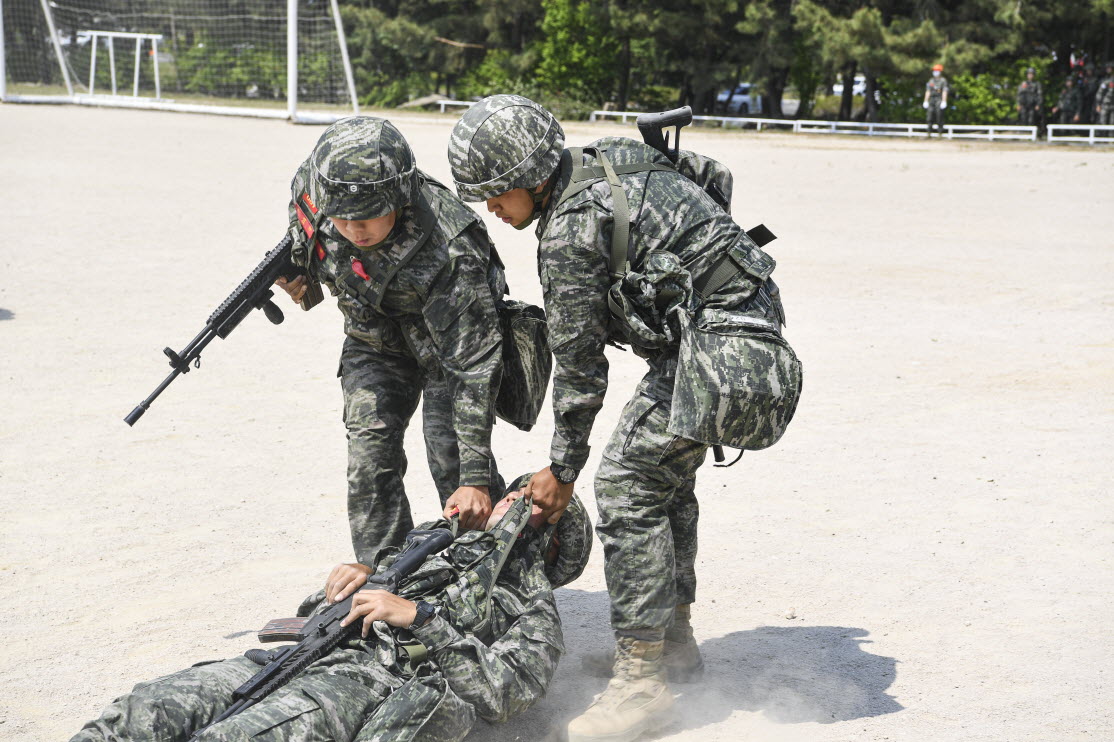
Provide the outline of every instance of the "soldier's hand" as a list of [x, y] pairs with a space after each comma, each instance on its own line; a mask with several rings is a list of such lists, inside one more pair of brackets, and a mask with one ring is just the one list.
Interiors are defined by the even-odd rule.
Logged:
[[300, 302], [308, 288], [305, 276], [299, 276], [292, 281], [288, 281], [285, 277], [280, 277], [275, 281], [275, 285], [283, 289], [291, 298], [296, 303]]
[[927, 100], [923, 102], [923, 107], [924, 109], [928, 109], [929, 107], [929, 103]]
[[543, 515], [548, 523], [554, 523], [558, 522], [568, 505], [572, 497], [575, 483], [562, 484], [554, 476], [548, 466], [534, 475], [524, 490], [526, 495], [533, 497], [533, 504], [541, 509]]
[[459, 522], [463, 529], [481, 530], [485, 529], [492, 510], [492, 505], [488, 487], [461, 486], [447, 500], [443, 514], [445, 518], [450, 518], [455, 514], [459, 514]]
[[357, 593], [353, 599], [351, 612], [341, 622], [341, 626], [346, 626], [362, 619], [361, 635], [366, 638], [374, 621], [381, 620], [394, 627], [405, 628], [412, 624], [417, 614], [417, 607], [414, 602], [407, 600], [385, 590], [366, 590]]
[[326, 581], [326, 601], [331, 604], [339, 602], [352, 594], [366, 583], [367, 576], [372, 572], [372, 568], [356, 563], [343, 563], [334, 567]]
[[941, 110], [946, 109], [947, 105], [947, 101], [941, 101], [939, 106]]

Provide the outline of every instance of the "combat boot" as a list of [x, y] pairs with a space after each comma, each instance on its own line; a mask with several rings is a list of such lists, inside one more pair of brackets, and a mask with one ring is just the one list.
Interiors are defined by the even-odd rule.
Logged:
[[582, 715], [572, 720], [568, 726], [568, 742], [631, 742], [647, 732], [653, 731], [669, 724], [673, 719], [673, 695], [666, 684], [663, 662], [664, 641], [652, 642], [622, 637], [617, 641], [615, 666], [607, 688]]
[[[677, 605], [673, 615], [673, 623], [666, 632], [663, 659], [667, 673], [668, 680], [672, 682], [685, 683], [698, 681], [703, 675], [704, 665], [691, 625], [691, 604]], [[614, 665], [615, 655], [614, 649], [605, 651], [590, 653], [582, 658], [581, 664], [585, 673], [595, 677], [611, 678]]]

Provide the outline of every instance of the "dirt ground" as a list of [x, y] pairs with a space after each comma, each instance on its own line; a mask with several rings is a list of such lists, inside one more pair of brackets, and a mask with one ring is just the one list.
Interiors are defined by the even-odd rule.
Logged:
[[[805, 363], [805, 392], [795, 421], [778, 447], [747, 455], [732, 469], [704, 467], [697, 484], [703, 512], [694, 623], [709, 670], [702, 685], [679, 686], [681, 718], [663, 740], [1114, 740], [1110, 611], [1114, 582], [1110, 491], [1114, 413], [1114, 151], [695, 131], [682, 144], [725, 161], [736, 175], [735, 212], [745, 228], [764, 221], [780, 238], [770, 246], [788, 313], [787, 334]], [[133, 429], [121, 420], [167, 373], [162, 346], [183, 347], [219, 302], [282, 235], [290, 176], [322, 130], [275, 122], [161, 113], [5, 105], [0, 108], [0, 194], [7, 237], [0, 249], [0, 621], [8, 638], [0, 648], [0, 740], [63, 740], [131, 685], [202, 660], [242, 653], [268, 618], [286, 616], [350, 551], [345, 513], [345, 444], [335, 370], [342, 337], [339, 313], [328, 304], [275, 328], [258, 315], [206, 351], [201, 369], [177, 381]], [[568, 652], [544, 701], [500, 729], [480, 723], [470, 740], [536, 739], [578, 713], [605, 682], [580, 675], [580, 657], [610, 643], [599, 545], [583, 579], [558, 593]], [[495, 450], [508, 474], [545, 466], [551, 425], [548, 410], [533, 434], [498, 425]], [[516, 296], [540, 301], [531, 235], [490, 222]], [[396, 116], [425, 170], [444, 179], [451, 117]], [[613, 352], [611, 392], [594, 430], [589, 482], [604, 441], [643, 367], [631, 353]], [[408, 432], [408, 491], [418, 519], [435, 515], [436, 502], [416, 426]], [[568, 126], [572, 144], [636, 129], [606, 124]]]

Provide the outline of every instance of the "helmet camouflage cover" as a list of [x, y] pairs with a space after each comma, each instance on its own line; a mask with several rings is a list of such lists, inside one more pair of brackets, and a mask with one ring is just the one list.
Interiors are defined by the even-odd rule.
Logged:
[[343, 119], [328, 127], [319, 139], [310, 157], [312, 172], [309, 186], [311, 198], [326, 216], [347, 220], [363, 220], [381, 217], [410, 203], [417, 187], [415, 159], [407, 142], [395, 126], [385, 119], [368, 116], [356, 116]]
[[564, 134], [560, 125], [550, 112], [535, 102], [518, 95], [499, 94], [483, 99], [468, 109], [454, 127], [450, 140], [448, 156], [458, 194], [464, 201], [482, 201], [517, 188], [533, 188], [545, 181], [557, 168], [564, 145]]
[[[558, 544], [557, 558], [551, 564], [547, 564], [545, 570], [546, 576], [554, 589], [570, 583], [579, 577], [585, 569], [592, 550], [592, 524], [586, 509], [578, 497], [574, 494], [565, 512], [551, 534]], [[522, 489], [530, 480], [533, 474], [524, 474], [515, 479], [506, 489], [507, 494]]]

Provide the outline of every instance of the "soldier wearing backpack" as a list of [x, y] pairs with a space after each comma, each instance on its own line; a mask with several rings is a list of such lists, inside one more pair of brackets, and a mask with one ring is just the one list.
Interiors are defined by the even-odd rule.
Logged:
[[[605, 692], [569, 726], [569, 741], [629, 740], [671, 721], [673, 697], [664, 680], [696, 677], [704, 667], [688, 620], [695, 597], [698, 506], [694, 478], [711, 444], [757, 449], [774, 444], [793, 415], [801, 386], [801, 365], [781, 334], [784, 316], [770, 258], [702, 188], [655, 148], [627, 138], [605, 138], [582, 148], [565, 149], [562, 127], [546, 109], [521, 96], [496, 95], [469, 108], [453, 130], [448, 153], [458, 194], [466, 201], [485, 201], [490, 212], [520, 230], [538, 220], [539, 266], [555, 363], [553, 400], [555, 427], [548, 467], [535, 475], [529, 489], [537, 504], [557, 519], [573, 494], [573, 484], [588, 458], [590, 430], [607, 388], [606, 343], [628, 344], [650, 365], [604, 450], [595, 481], [599, 536], [605, 550], [605, 570], [617, 643], [611, 680]], [[686, 169], [692, 177], [730, 186], [722, 165], [705, 159]]]

